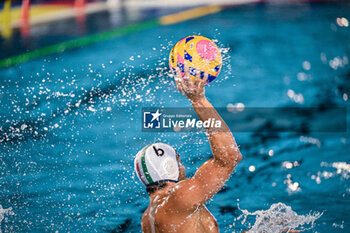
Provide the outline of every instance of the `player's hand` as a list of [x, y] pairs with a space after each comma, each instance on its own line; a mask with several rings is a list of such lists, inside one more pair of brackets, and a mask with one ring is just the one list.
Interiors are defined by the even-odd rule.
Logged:
[[182, 75], [179, 68], [177, 66], [176, 71], [176, 75], [175, 79], [178, 90], [188, 99], [192, 102], [198, 101], [199, 100], [203, 98], [205, 98], [205, 89], [204, 87], [206, 83], [208, 78], [208, 74], [206, 73], [205, 73], [202, 81], [200, 78], [200, 72], [198, 71], [194, 80], [190, 79], [189, 67], [185, 65], [184, 72], [184, 76], [182, 76]]

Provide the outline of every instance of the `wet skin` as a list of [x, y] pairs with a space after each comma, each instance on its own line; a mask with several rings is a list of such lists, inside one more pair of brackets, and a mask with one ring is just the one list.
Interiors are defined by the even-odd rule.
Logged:
[[[171, 187], [166, 187], [163, 192], [157, 193], [158, 197], [154, 198], [145, 212], [142, 219], [142, 228], [144, 233], [153, 232], [159, 233], [161, 232], [165, 232], [200, 233], [215, 233], [219, 232], [218, 226], [216, 220], [213, 216], [204, 205], [200, 205], [196, 210], [192, 211], [186, 211], [168, 210], [166, 204], [167, 200]], [[154, 227], [152, 231], [152, 229], [152, 223]]]
[[213, 118], [222, 122], [222, 127], [220, 131], [211, 128], [207, 128], [207, 134], [213, 155], [213, 157], [200, 166], [193, 177], [187, 179], [179, 157], [178, 161], [180, 173], [179, 182], [168, 182], [165, 188], [157, 190], [150, 195], [150, 203], [142, 218], [142, 232], [147, 233], [174, 232], [189, 233], [203, 232], [216, 233], [220, 231], [219, 230], [216, 220], [206, 208], [204, 204], [218, 192], [229, 178], [235, 167], [242, 158], [232, 134], [225, 123], [204, 95], [204, 84], [206, 83], [208, 75], [204, 75], [203, 81], [201, 80], [198, 73], [195, 80], [190, 80], [188, 67], [185, 67], [184, 78], [178, 69], [177, 74], [176, 82], [178, 89], [191, 103], [199, 118], [203, 121]]
[[[168, 232], [191, 233], [215, 233], [220, 232], [215, 218], [207, 209], [204, 204], [218, 192], [229, 178], [234, 169], [242, 158], [236, 143], [228, 127], [204, 95], [204, 88], [208, 75], [204, 75], [203, 80], [200, 80], [198, 73], [195, 80], [190, 80], [188, 67], [185, 67], [184, 78], [178, 69], [177, 74], [176, 82], [178, 89], [191, 103], [199, 118], [203, 121], [213, 118], [222, 122], [222, 127], [220, 131], [210, 128], [206, 128], [208, 138], [213, 155], [213, 157], [200, 166], [193, 177], [187, 179], [184, 166], [181, 163], [180, 157], [178, 155], [179, 173], [179, 183], [167, 182], [165, 187], [150, 194], [150, 203], [143, 215], [142, 220], [142, 231], [145, 233], [163, 233]], [[297, 230], [286, 229], [281, 232], [301, 232]]]

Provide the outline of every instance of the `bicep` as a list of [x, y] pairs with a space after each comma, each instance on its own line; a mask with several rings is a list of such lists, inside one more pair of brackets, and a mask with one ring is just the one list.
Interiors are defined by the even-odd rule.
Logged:
[[222, 188], [225, 183], [229, 178], [235, 166], [234, 164], [227, 165], [216, 159], [212, 158], [203, 164], [197, 171], [193, 177], [187, 180], [183, 181], [178, 184], [174, 190], [171, 195], [171, 199], [169, 203], [173, 203], [176, 209], [192, 209], [197, 207], [198, 205], [203, 204], [211, 198]]

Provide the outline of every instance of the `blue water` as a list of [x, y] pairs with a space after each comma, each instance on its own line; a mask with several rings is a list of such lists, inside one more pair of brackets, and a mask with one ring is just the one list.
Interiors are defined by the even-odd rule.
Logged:
[[[342, 27], [337, 24], [336, 17], [344, 17], [350, 20], [350, 7], [349, 3], [331, 4], [296, 3], [292, 4], [263, 4], [238, 7], [205, 17], [174, 25], [154, 28], [82, 48], [28, 62], [18, 66], [0, 70], [0, 121], [1, 125], [0, 170], [0, 204], [5, 208], [12, 207], [13, 215], [6, 215], [1, 225], [2, 232], [141, 232], [140, 220], [143, 210], [148, 206], [148, 197], [133, 171], [133, 158], [138, 150], [150, 142], [161, 141], [173, 145], [178, 151], [187, 170], [187, 175], [191, 176], [200, 165], [211, 156], [207, 139], [203, 133], [141, 133], [141, 107], [189, 107], [189, 103], [176, 89], [168, 69], [168, 55], [172, 46], [182, 37], [193, 34], [200, 34], [218, 41], [219, 46], [230, 49], [224, 56], [225, 62], [222, 72], [217, 80], [207, 87], [206, 95], [215, 107], [225, 107], [229, 104], [243, 103], [247, 107], [330, 106], [350, 107], [346, 97], [350, 94], [350, 68], [348, 60], [350, 55], [350, 27]], [[242, 224], [234, 219], [242, 213], [237, 207], [251, 211], [267, 209], [274, 203], [281, 202], [292, 207], [298, 214], [308, 214], [311, 210], [324, 213], [310, 232], [350, 232], [350, 197], [349, 168], [350, 140], [349, 133], [318, 133], [298, 131], [287, 133], [269, 133], [257, 126], [253, 132], [233, 132], [244, 158], [223, 190], [208, 203], [208, 207], [218, 221], [221, 232], [240, 232], [254, 223], [254, 218], [248, 218], [248, 223]], [[297, 120], [292, 122], [297, 130], [314, 119], [302, 122]], [[331, 119], [324, 117], [324, 121], [337, 121], [336, 117]], [[340, 161], [344, 166], [339, 169]]]

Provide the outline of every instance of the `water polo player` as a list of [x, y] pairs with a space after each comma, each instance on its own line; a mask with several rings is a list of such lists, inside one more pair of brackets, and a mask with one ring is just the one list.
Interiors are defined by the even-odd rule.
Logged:
[[203, 81], [199, 78], [199, 72], [194, 80], [190, 80], [188, 67], [185, 68], [185, 76], [184, 78], [177, 68], [177, 77], [176, 81], [178, 89], [192, 104], [198, 116], [203, 122], [211, 118], [217, 119], [222, 121], [222, 130], [216, 131], [211, 128], [207, 128], [207, 134], [213, 155], [213, 157], [200, 166], [193, 177], [187, 179], [184, 166], [181, 163], [180, 158], [175, 149], [168, 145], [163, 143], [156, 143], [146, 146], [136, 155], [135, 162], [135, 168], [137, 175], [145, 186], [151, 202], [145, 211], [142, 218], [142, 230], [144, 233], [173, 232], [189, 233], [200, 232], [220, 232], [215, 218], [205, 206], [205, 203], [218, 192], [229, 178], [234, 169], [242, 157], [233, 136], [225, 123], [205, 96], [204, 86], [209, 75], [204, 75]]

